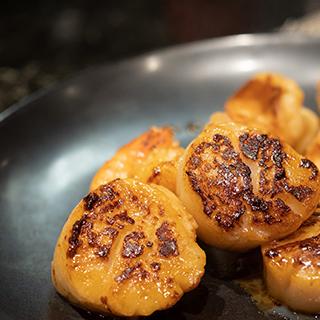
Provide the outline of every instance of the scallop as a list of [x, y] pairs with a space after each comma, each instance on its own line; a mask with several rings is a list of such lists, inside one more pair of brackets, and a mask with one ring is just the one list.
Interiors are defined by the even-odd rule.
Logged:
[[119, 149], [114, 156], [101, 167], [95, 175], [91, 183], [90, 190], [94, 190], [99, 186], [104, 184], [117, 178], [133, 178], [146, 183], [154, 183], [165, 187], [174, 192], [176, 187], [177, 161], [184, 151], [180, 146], [178, 141], [174, 139], [174, 134], [172, 129], [167, 127], [153, 127], [147, 131]]
[[282, 303], [297, 311], [309, 313], [320, 313], [320, 213], [316, 213], [306, 220], [297, 231], [285, 239], [278, 241], [274, 241], [263, 246], [262, 251], [264, 266], [264, 272], [265, 282], [269, 292], [272, 296]]
[[272, 240], [284, 237], [293, 232], [313, 213], [319, 201], [320, 194], [319, 183], [319, 176], [317, 168], [311, 161], [304, 158], [283, 141], [273, 136], [242, 125], [230, 122], [208, 125], [204, 131], [188, 146], [179, 164], [177, 182], [177, 191], [179, 197], [193, 215], [199, 225], [198, 234], [201, 239], [208, 244], [225, 249], [243, 251], [250, 249]]
[[56, 245], [52, 266], [52, 277], [53, 283], [58, 292], [72, 303], [86, 309], [104, 314], [112, 314], [120, 316], [147, 316], [155, 311], [168, 308], [175, 304], [185, 292], [190, 291], [198, 285], [204, 272], [205, 255], [196, 242], [196, 222], [175, 195], [164, 187], [145, 184], [132, 179], [117, 179], [99, 187], [84, 197], [71, 213], [62, 230]]
[[231, 97], [226, 101], [225, 108], [227, 114], [233, 121], [269, 132], [281, 138], [288, 143], [299, 152], [303, 153], [310, 142], [315, 136], [319, 129], [319, 123], [317, 115], [312, 111], [303, 106], [304, 95], [302, 90], [295, 81], [282, 75], [274, 73], [261, 73], [256, 75], [245, 84]]

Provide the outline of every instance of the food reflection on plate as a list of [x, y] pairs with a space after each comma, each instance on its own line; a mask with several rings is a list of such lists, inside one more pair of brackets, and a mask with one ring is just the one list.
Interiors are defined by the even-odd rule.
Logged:
[[262, 73], [254, 76], [226, 101], [224, 111], [215, 113], [210, 118], [200, 134], [184, 150], [174, 136], [172, 129], [153, 127], [118, 150], [112, 158], [105, 162], [93, 178], [88, 195], [83, 198], [71, 213], [61, 232], [56, 247], [52, 264], [52, 281], [58, 292], [72, 303], [86, 309], [100, 313], [124, 316], [143, 316], [171, 307], [187, 292], [195, 288], [199, 284], [204, 273], [206, 255], [196, 242], [196, 236], [208, 246], [231, 251], [243, 252], [261, 246], [266, 288], [271, 296], [294, 310], [309, 313], [320, 313], [320, 229], [319, 216], [315, 213], [320, 199], [320, 177], [317, 166], [320, 166], [320, 137], [318, 116], [304, 105], [304, 93], [296, 82], [280, 74]]

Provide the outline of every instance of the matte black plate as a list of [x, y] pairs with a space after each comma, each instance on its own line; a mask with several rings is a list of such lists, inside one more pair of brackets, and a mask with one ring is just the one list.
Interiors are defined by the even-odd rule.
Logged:
[[[316, 40], [285, 35], [268, 35], [250, 36], [244, 35], [193, 44], [158, 52], [112, 66], [103, 66], [87, 71], [51, 90], [12, 107], [0, 116], [0, 319], [80, 319], [89, 317], [86, 313], [72, 307], [55, 293], [50, 280], [50, 262], [57, 237], [70, 211], [87, 191], [89, 182], [96, 169], [120, 146], [152, 125], [171, 124], [179, 128], [178, 137], [186, 144], [195, 133], [184, 129], [190, 121], [203, 123], [213, 111], [222, 109], [225, 99], [254, 72], [268, 70], [282, 72], [295, 79], [302, 85], [306, 93], [306, 105], [315, 107], [315, 83], [320, 77], [320, 42]], [[153, 315], [153, 319], [260, 319], [271, 316], [261, 313], [246, 295], [230, 281], [217, 279], [212, 271], [207, 273], [199, 288], [185, 296], [173, 309]]]

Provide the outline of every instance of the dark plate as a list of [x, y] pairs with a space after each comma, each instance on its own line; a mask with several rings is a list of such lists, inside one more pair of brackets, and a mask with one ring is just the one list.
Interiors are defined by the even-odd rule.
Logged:
[[[320, 77], [320, 44], [318, 40], [286, 35], [265, 35], [251, 36], [244, 35], [193, 44], [158, 52], [112, 66], [103, 66], [89, 70], [51, 90], [12, 107], [0, 116], [0, 238], [0, 319], [79, 319], [89, 317], [86, 313], [72, 307], [55, 293], [50, 280], [50, 262], [57, 237], [70, 211], [82, 196], [86, 194], [89, 182], [96, 169], [120, 146], [152, 125], [171, 124], [179, 128], [178, 137], [186, 144], [195, 133], [185, 129], [190, 121], [203, 123], [213, 111], [222, 109], [225, 100], [244, 80], [257, 71], [270, 70], [282, 72], [295, 79], [302, 85], [306, 93], [306, 105], [315, 107], [315, 83]], [[229, 280], [218, 279], [214, 271], [216, 266], [212, 265], [198, 289], [188, 294], [171, 310], [154, 314], [153, 319], [261, 319], [272, 316], [258, 311], [248, 296]], [[291, 312], [290, 317], [299, 317]]]

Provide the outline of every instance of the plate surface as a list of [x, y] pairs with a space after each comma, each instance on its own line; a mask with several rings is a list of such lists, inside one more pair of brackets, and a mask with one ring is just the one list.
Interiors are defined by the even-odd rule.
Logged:
[[[70, 211], [87, 191], [90, 179], [99, 166], [120, 146], [152, 125], [170, 124], [178, 128], [177, 134], [185, 146], [195, 133], [185, 129], [189, 122], [204, 123], [211, 112], [221, 109], [226, 98], [253, 73], [264, 70], [281, 72], [297, 80], [306, 92], [306, 105], [315, 108], [315, 83], [320, 77], [320, 41], [301, 37], [275, 34], [252, 36], [244, 35], [203, 42], [161, 51], [115, 65], [91, 69], [45, 93], [14, 106], [0, 116], [0, 260], [0, 319], [80, 319], [93, 317], [72, 307], [55, 293], [50, 280], [50, 262], [57, 237]], [[154, 314], [153, 319], [261, 319], [273, 317], [259, 312], [248, 296], [230, 281], [217, 278], [214, 270], [215, 266], [211, 266], [200, 286], [193, 292], [188, 294], [171, 310]], [[297, 315], [291, 313], [291, 317], [298, 319]]]

